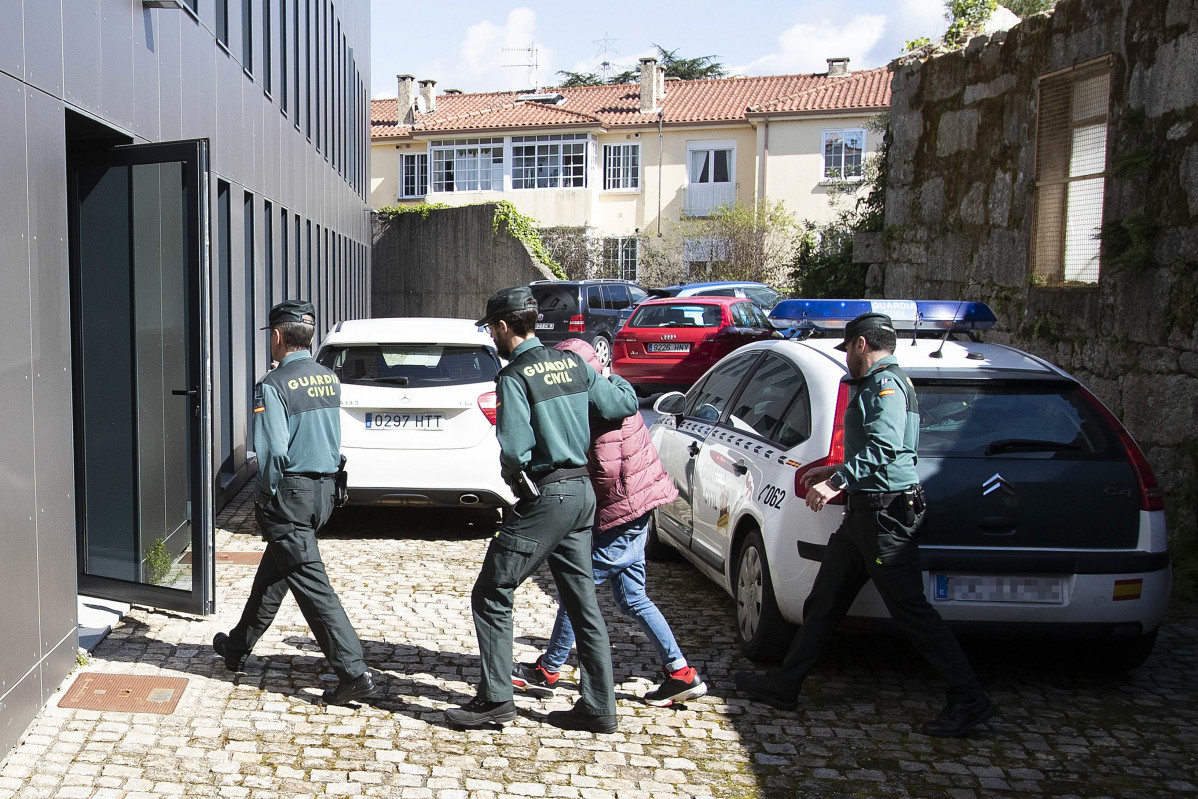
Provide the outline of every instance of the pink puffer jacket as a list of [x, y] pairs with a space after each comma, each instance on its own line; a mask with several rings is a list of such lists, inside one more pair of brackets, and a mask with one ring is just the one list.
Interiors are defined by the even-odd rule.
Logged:
[[[591, 418], [592, 443], [588, 455], [588, 468], [597, 499], [596, 526], [603, 531], [634, 520], [651, 510], [674, 500], [678, 494], [671, 478], [665, 471], [639, 411], [616, 423]], [[571, 338], [558, 344], [553, 348], [575, 352], [600, 372], [601, 364], [591, 345], [581, 339]]]

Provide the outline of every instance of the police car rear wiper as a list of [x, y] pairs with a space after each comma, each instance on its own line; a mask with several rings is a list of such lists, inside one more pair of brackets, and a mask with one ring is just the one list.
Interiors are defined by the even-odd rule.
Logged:
[[1021, 451], [1026, 452], [1033, 452], [1044, 451], [1048, 452], [1065, 451], [1077, 451], [1083, 448], [1074, 444], [1055, 441], [1028, 439], [1004, 439], [994, 441], [989, 444], [984, 452], [985, 455], [991, 455], [1007, 452]]
[[350, 382], [372, 382], [385, 383], [395, 385], [407, 385], [410, 379], [406, 376], [384, 377], [375, 377], [363, 376], [365, 377], [355, 378]]

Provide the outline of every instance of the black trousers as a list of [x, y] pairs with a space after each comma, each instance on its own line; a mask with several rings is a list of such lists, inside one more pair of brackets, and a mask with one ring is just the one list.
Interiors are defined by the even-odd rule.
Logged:
[[235, 652], [249, 652], [272, 623], [289, 589], [332, 669], [342, 681], [351, 681], [366, 671], [361, 643], [329, 581], [317, 544], [316, 533], [327, 521], [333, 509], [334, 476], [315, 478], [299, 475], [285, 475], [275, 496], [264, 506], [255, 508], [258, 525], [267, 545], [240, 620], [229, 634], [228, 648]]
[[848, 510], [840, 527], [830, 538], [810, 595], [805, 602], [802, 626], [782, 664], [782, 679], [798, 692], [802, 683], [839, 627], [862, 587], [872, 579], [894, 621], [919, 652], [940, 674], [949, 686], [947, 694], [949, 702], [967, 702], [985, 695], [954, 635], [925, 596], [913, 535], [915, 528], [906, 526], [886, 509], [876, 510], [861, 508]]

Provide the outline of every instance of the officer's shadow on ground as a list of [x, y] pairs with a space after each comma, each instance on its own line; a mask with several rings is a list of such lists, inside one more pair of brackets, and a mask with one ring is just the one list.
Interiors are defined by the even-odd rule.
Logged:
[[[298, 650], [292, 653], [251, 654], [242, 673], [229, 672], [209, 643], [165, 641], [150, 636], [150, 626], [136, 617], [127, 615], [119, 624], [117, 633], [101, 642], [93, 654], [110, 662], [140, 663], [148, 660], [183, 674], [224, 680], [238, 685], [278, 694], [294, 701], [320, 705], [322, 691], [336, 686], [336, 680], [314, 639], [302, 636], [287, 636], [282, 641]], [[406, 715], [439, 727], [456, 729], [445, 717], [444, 710], [465, 704], [474, 698], [475, 677], [480, 672], [480, 658], [476, 652], [433, 651], [412, 644], [362, 639], [367, 665], [375, 675], [376, 695], [349, 705], [366, 705], [397, 714]], [[533, 709], [517, 694], [517, 712], [533, 721], [544, 721], [546, 715]], [[141, 613], [175, 619], [194, 618], [156, 609], [138, 608]], [[563, 683], [567, 697], [573, 684]], [[464, 683], [464, 690], [449, 686]]]

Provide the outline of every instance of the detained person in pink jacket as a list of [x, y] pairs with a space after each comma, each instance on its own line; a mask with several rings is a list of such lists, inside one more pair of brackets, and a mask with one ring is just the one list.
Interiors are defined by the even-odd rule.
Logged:
[[[616, 423], [591, 419], [592, 442], [588, 454], [588, 469], [596, 497], [596, 514], [592, 537], [592, 566], [596, 585], [608, 583], [619, 611], [635, 620], [656, 648], [666, 678], [662, 684], [642, 698], [651, 706], [666, 706], [705, 695], [707, 689], [694, 668], [689, 666], [661, 612], [646, 594], [645, 548], [651, 510], [674, 500], [678, 493], [659, 459], [639, 411]], [[559, 607], [554, 627], [546, 652], [533, 663], [515, 663], [513, 670], [513, 685], [530, 693], [551, 694], [574, 642], [574, 632], [564, 607]], [[573, 351], [599, 372], [602, 366], [591, 345], [574, 337], [557, 344], [554, 349]]]

